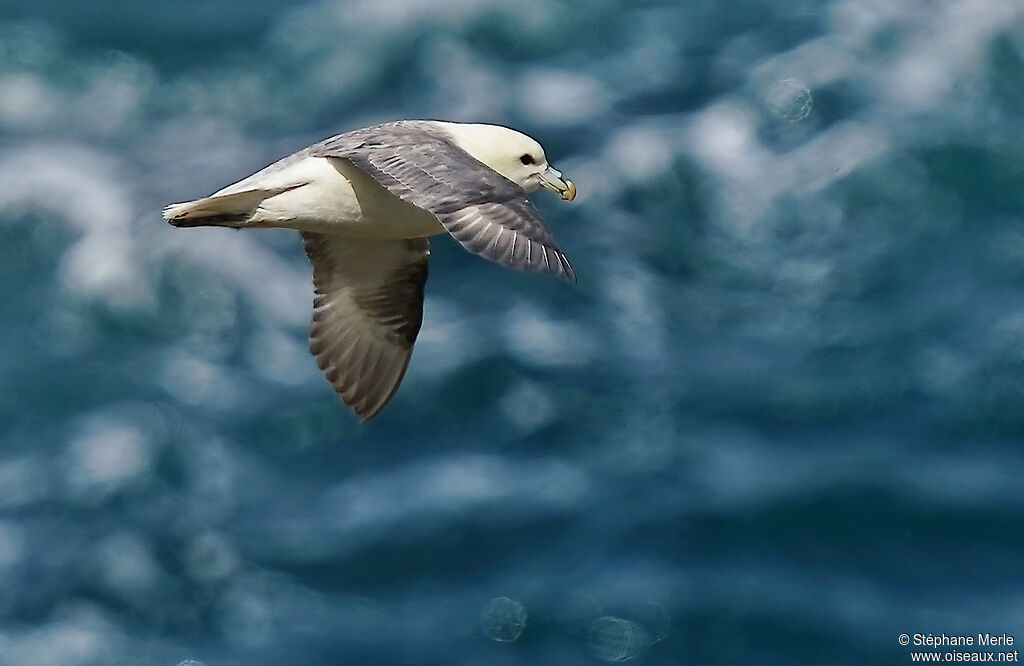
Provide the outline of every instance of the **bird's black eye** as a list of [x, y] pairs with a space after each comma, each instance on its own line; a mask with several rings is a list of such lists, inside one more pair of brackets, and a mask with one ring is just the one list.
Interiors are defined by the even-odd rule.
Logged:
[[523, 154], [520, 158], [520, 160], [523, 165], [530, 165], [534, 163], [533, 157], [529, 154]]

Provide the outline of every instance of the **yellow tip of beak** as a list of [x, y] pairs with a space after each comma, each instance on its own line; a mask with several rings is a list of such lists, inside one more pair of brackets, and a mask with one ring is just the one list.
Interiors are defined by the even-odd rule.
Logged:
[[566, 179], [565, 181], [566, 189], [560, 192], [561, 198], [566, 201], [572, 201], [576, 196], [577, 190], [575, 185], [571, 180]]

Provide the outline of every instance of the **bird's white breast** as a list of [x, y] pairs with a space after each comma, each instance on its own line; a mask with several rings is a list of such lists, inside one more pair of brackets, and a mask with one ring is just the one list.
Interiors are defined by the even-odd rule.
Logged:
[[389, 239], [422, 237], [446, 232], [433, 215], [394, 196], [372, 178], [345, 159], [306, 157], [276, 169], [271, 168], [222, 190], [219, 194], [255, 189], [292, 188], [262, 201], [250, 223], [255, 226], [281, 227], [334, 235]]

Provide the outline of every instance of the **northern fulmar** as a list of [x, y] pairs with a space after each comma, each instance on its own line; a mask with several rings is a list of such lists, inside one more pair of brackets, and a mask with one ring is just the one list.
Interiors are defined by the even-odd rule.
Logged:
[[538, 141], [503, 126], [406, 119], [346, 132], [307, 147], [207, 197], [165, 207], [163, 217], [176, 227], [288, 228], [298, 230], [313, 270], [314, 308], [309, 332], [311, 353], [338, 395], [364, 422], [377, 414], [394, 395], [405, 373], [421, 323], [430, 235], [448, 233], [469, 251], [506, 266], [575, 280], [573, 269], [526, 195], [544, 186], [570, 202], [576, 195], [575, 185], [550, 166]]

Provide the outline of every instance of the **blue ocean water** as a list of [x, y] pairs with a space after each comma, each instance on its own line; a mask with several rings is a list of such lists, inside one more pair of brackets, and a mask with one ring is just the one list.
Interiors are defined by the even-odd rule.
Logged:
[[[1018, 0], [833, 0], [644, 2], [528, 0], [239, 2], [45, 2], [0, 5], [0, 534], [0, 666], [237, 666], [375, 664], [906, 664], [912, 659], [899, 634], [1024, 635], [1024, 451], [1024, 8]], [[281, 156], [337, 132], [400, 117], [505, 123], [534, 135], [580, 191], [572, 205], [540, 191], [534, 198], [581, 277], [577, 286], [504, 270], [436, 238], [423, 329], [404, 387], [378, 419], [361, 426], [335, 398], [305, 348], [312, 293], [308, 266], [295, 233], [172, 229], [159, 218], [162, 205], [208, 194]]]

